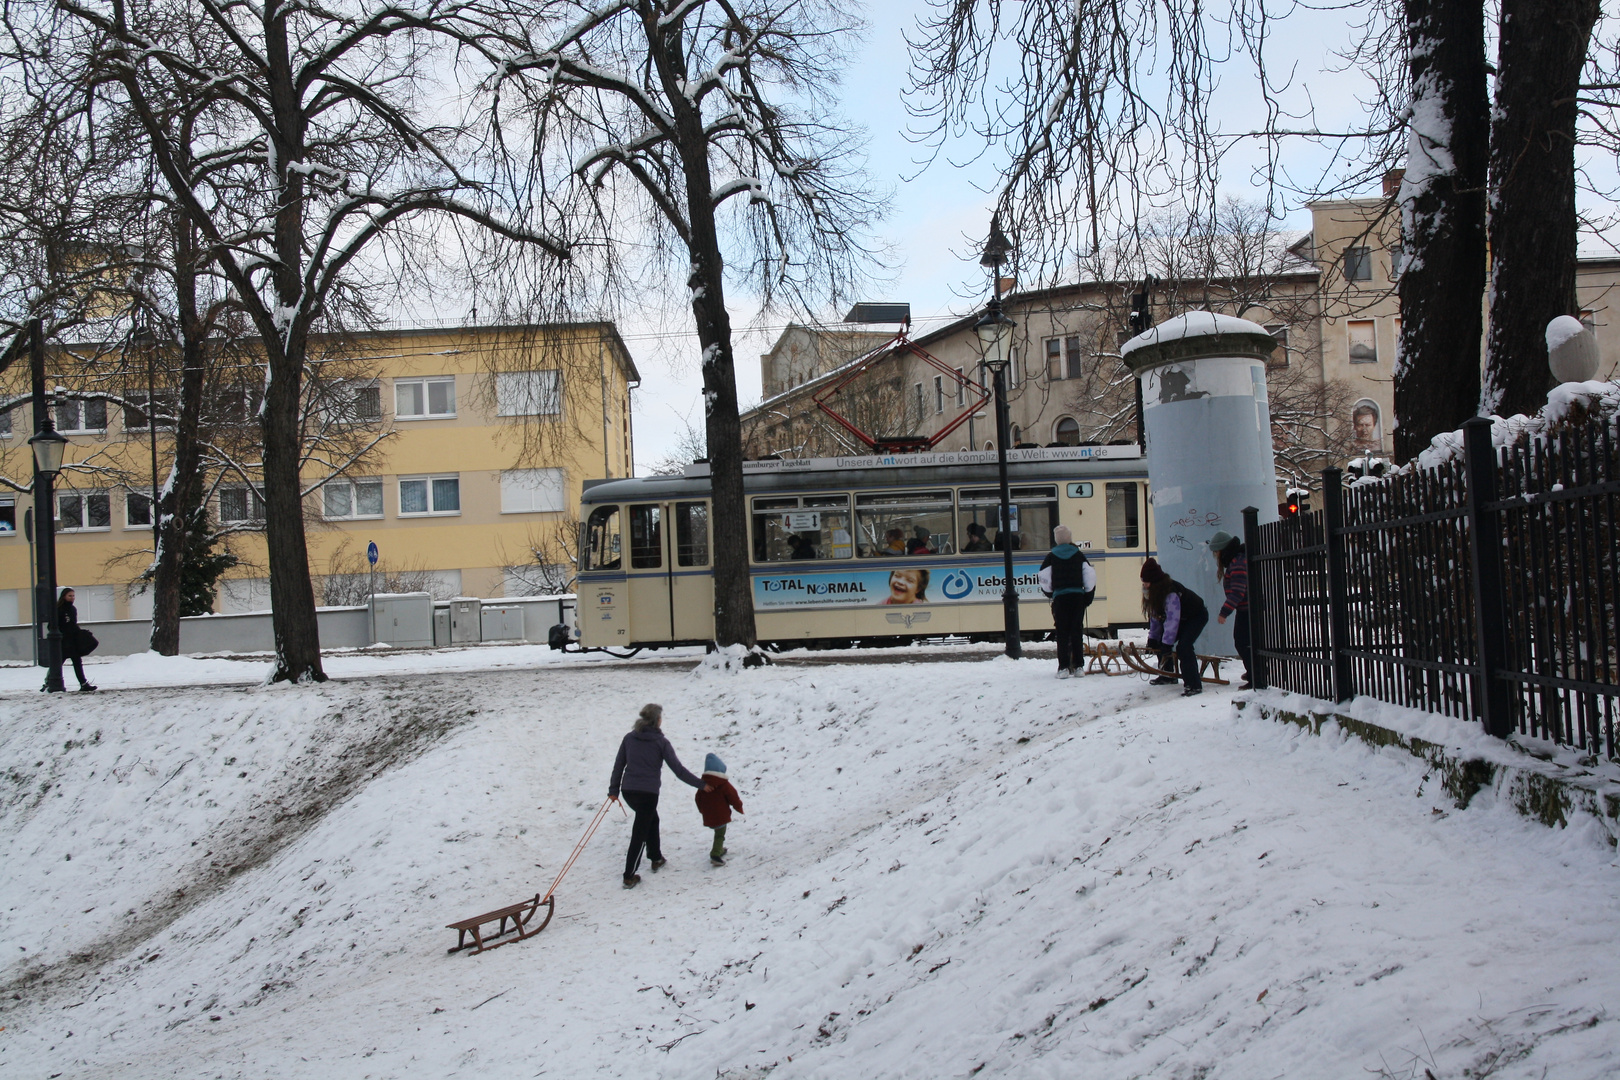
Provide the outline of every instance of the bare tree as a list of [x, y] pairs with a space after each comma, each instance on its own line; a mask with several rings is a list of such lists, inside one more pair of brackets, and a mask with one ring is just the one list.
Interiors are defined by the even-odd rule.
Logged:
[[[274, 679], [323, 680], [305, 536], [300, 461], [300, 405], [310, 339], [316, 329], [368, 317], [367, 296], [398, 273], [411, 248], [404, 230], [424, 214], [448, 215], [567, 258], [567, 246], [505, 213], [466, 127], [437, 123], [443, 105], [428, 88], [438, 63], [454, 64], [449, 50], [461, 46], [473, 57], [489, 27], [480, 7], [448, 1], [408, 10], [377, 3], [339, 11], [276, 0], [253, 6], [205, 2], [181, 9], [139, 0], [63, 0], [41, 18], [58, 50], [90, 58], [93, 77], [135, 117], [163, 182], [193, 225], [260, 341], [267, 367], [261, 422], [269, 572], [277, 656]], [[179, 140], [162, 111], [164, 100], [207, 101], [192, 128], [192, 140]], [[423, 249], [433, 250], [432, 236], [420, 236]]]
[[[547, 0], [513, 9], [502, 84], [525, 95], [509, 122], [527, 121], [535, 144], [533, 186], [581, 222], [576, 231], [601, 237], [608, 280], [622, 285], [627, 263], [680, 268], [701, 347], [706, 434], [713, 498], [716, 638], [722, 644], [755, 644], [741, 467], [742, 452], [725, 271], [753, 288], [763, 304], [805, 303], [810, 291], [840, 297], [865, 257], [860, 232], [879, 206], [853, 169], [855, 140], [831, 114], [838, 64], [837, 44], [856, 24], [836, 0], [608, 0]], [[636, 259], [637, 246], [651, 244], [653, 260]]]

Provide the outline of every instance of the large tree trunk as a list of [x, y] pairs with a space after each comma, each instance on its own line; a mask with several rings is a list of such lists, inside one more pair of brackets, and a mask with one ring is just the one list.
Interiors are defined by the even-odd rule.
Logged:
[[303, 294], [303, 243], [304, 179], [297, 166], [304, 162], [306, 125], [294, 83], [288, 45], [287, 7], [266, 5], [266, 60], [276, 122], [277, 190], [280, 201], [274, 221], [274, 242], [278, 258], [273, 277], [279, 312], [274, 339], [265, 340], [269, 374], [261, 419], [264, 443], [263, 466], [267, 549], [276, 661], [272, 681], [323, 681], [317, 616], [305, 536], [300, 473], [300, 400], [312, 307]]
[[176, 402], [173, 459], [169, 480], [156, 496], [152, 510], [155, 542], [154, 569], [152, 578], [153, 610], [150, 649], [162, 655], [178, 655], [182, 578], [187, 545], [192, 541], [188, 533], [190, 512], [200, 498], [201, 472], [199, 433], [206, 371], [204, 357], [206, 332], [198, 315], [196, 289], [198, 251], [194, 232], [183, 210], [178, 215], [174, 248], [177, 306], [181, 351], [181, 377]]
[[1484, 43], [1484, 16], [1482, 0], [1406, 0], [1405, 9], [1414, 99], [1406, 171], [1399, 194], [1405, 263], [1399, 283], [1402, 323], [1394, 386], [1396, 458], [1403, 463], [1427, 447], [1434, 435], [1459, 428], [1474, 412], [1479, 399], [1479, 362], [1482, 321], [1481, 301], [1486, 277], [1486, 196], [1489, 120]]
[[1499, 62], [1490, 164], [1492, 190], [1489, 231], [1492, 264], [1487, 362], [1480, 411], [1485, 414], [1531, 414], [1543, 407], [1552, 384], [1544, 333], [1554, 316], [1579, 314], [1575, 288], [1577, 245], [1574, 156], [1579, 78], [1600, 6], [1599, 0], [1503, 0], [1499, 30]]
[[[706, 438], [711, 473], [715, 642], [720, 646], [740, 644], [752, 649], [756, 643], [742, 466], [742, 442], [729, 317], [724, 298], [724, 264], [719, 250], [709, 153], [710, 141], [698, 109], [684, 105], [679, 91], [670, 93], [675, 105], [676, 148], [681, 158], [686, 195], [690, 268], [688, 283], [702, 357]], [[656, 35], [649, 32], [649, 41], [660, 41], [659, 70], [673, 90], [675, 77], [685, 78], [686, 64], [679, 28]]]

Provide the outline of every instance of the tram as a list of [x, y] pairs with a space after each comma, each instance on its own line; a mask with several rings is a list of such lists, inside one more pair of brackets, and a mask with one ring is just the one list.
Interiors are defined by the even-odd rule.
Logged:
[[[1146, 463], [1137, 445], [1032, 448], [1008, 452], [1012, 512], [1002, 522], [996, 456], [992, 451], [745, 462], [751, 582], [758, 641], [771, 647], [888, 644], [941, 636], [997, 637], [1001, 633], [1005, 545], [1012, 546], [1022, 627], [1028, 637], [1051, 632], [1051, 616], [1036, 577], [1058, 524], [1068, 525], [1098, 572], [1098, 590], [1088, 613], [1088, 627], [1112, 633], [1122, 626], [1142, 625], [1139, 573], [1143, 559], [1155, 553], [1151, 534]], [[705, 464], [680, 475], [585, 482], [577, 615], [581, 646], [646, 648], [707, 643], [714, 638], [710, 487]]]

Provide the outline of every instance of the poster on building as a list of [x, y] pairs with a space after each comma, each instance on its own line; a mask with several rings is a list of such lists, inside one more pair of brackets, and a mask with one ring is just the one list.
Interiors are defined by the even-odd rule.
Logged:
[[[837, 570], [801, 573], [754, 574], [753, 581], [755, 610], [778, 610], [787, 608], [910, 605], [953, 603], [1000, 603], [1005, 582], [1001, 565], [977, 567], [907, 567]], [[1039, 561], [1015, 563], [1015, 586], [1021, 601], [1045, 600], [1038, 587]]]
[[1382, 441], [1381, 413], [1377, 404], [1370, 399], [1363, 398], [1356, 402], [1352, 410], [1352, 439], [1356, 450], [1375, 451], [1381, 449]]

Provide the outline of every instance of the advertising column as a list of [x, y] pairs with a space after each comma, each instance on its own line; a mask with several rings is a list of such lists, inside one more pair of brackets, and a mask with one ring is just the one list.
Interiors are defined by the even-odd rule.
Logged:
[[1199, 639], [1199, 652], [1233, 655], [1232, 625], [1214, 621], [1224, 597], [1208, 542], [1219, 530], [1241, 537], [1243, 507], [1257, 506], [1261, 523], [1277, 520], [1277, 491], [1266, 382], [1266, 363], [1276, 341], [1258, 323], [1210, 312], [1191, 312], [1168, 320], [1125, 343], [1122, 358], [1142, 383], [1143, 415], [1157, 557], [1167, 574], [1198, 592], [1210, 610], [1210, 623]]

